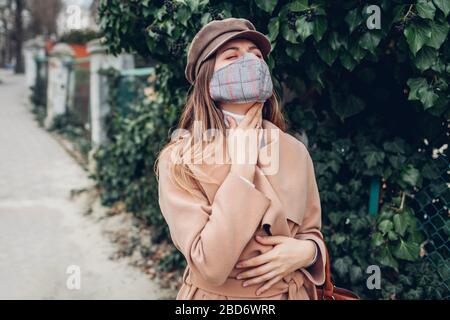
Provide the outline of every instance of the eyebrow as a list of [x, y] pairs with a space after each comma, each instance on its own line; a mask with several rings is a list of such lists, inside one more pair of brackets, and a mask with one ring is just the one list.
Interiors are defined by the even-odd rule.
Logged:
[[[222, 51], [220, 54], [221, 55], [227, 51], [230, 50], [239, 50], [239, 47], [233, 46], [234, 47], [229, 47]], [[254, 49], [258, 49], [259, 51], [259, 48], [257, 46], [253, 45], [248, 48], [248, 49], [252, 50]]]

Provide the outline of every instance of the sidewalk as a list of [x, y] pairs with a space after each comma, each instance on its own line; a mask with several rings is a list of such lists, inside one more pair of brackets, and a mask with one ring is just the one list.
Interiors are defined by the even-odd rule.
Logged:
[[[94, 183], [87, 178], [87, 173], [71, 158], [51, 135], [37, 125], [32, 114], [24, 104], [28, 97], [23, 76], [17, 76], [8, 71], [0, 70], [0, 99], [0, 299], [159, 299], [162, 295], [159, 286], [138, 270], [123, 261], [110, 260], [109, 256], [113, 254], [114, 246], [103, 236], [100, 225], [82, 215], [83, 208], [79, 200], [70, 198], [71, 190], [87, 188]], [[81, 289], [69, 290], [66, 283], [71, 275], [67, 273], [67, 268], [72, 265], [80, 268]]]

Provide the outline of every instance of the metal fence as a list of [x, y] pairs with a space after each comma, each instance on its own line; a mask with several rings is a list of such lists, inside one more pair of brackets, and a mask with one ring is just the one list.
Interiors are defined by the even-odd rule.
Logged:
[[91, 127], [90, 122], [90, 59], [88, 57], [72, 60], [67, 66], [69, 69], [69, 84], [68, 82], [69, 92], [67, 106], [67, 111], [71, 118], [71, 122], [83, 130], [83, 135], [86, 139], [90, 140], [91, 135], [90, 132]]
[[449, 202], [450, 198], [450, 182], [449, 178], [450, 172], [450, 163], [447, 157], [443, 155], [432, 160], [428, 167], [426, 167], [426, 174], [432, 178], [432, 182], [427, 185], [414, 195], [414, 206], [415, 212], [421, 223], [420, 228], [426, 237], [425, 249], [426, 257], [434, 267], [436, 271], [442, 279], [442, 285], [446, 294], [445, 299], [450, 299], [450, 245], [449, 241], [450, 231], [450, 222], [449, 218], [450, 214]]

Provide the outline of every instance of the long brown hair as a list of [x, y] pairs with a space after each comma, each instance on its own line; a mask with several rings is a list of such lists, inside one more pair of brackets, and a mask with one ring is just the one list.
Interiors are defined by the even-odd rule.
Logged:
[[[215, 63], [215, 55], [203, 62], [200, 67], [198, 75], [188, 94], [186, 103], [177, 126], [178, 132], [183, 131], [187, 133], [187, 138], [183, 137], [174, 138], [161, 150], [155, 163], [155, 172], [157, 177], [159, 177], [159, 163], [162, 155], [172, 147], [172, 151], [177, 157], [177, 159], [184, 159], [194, 153], [194, 158], [203, 157], [203, 154], [195, 152], [204, 148], [213, 147], [212, 144], [217, 143], [222, 140], [213, 137], [212, 141], [195, 141], [194, 136], [204, 137], [207, 129], [215, 129], [222, 133], [221, 137], [225, 136], [226, 128], [223, 115], [221, 108], [217, 106], [210, 96], [209, 91], [209, 85], [214, 71]], [[199, 176], [192, 172], [185, 162], [182, 161], [170, 164], [170, 175], [179, 186], [190, 193], [195, 185], [195, 180], [199, 180]], [[271, 97], [265, 101], [262, 113], [262, 118], [271, 122], [283, 131], [286, 131], [286, 123], [281, 112], [279, 100], [275, 90], [274, 89]], [[194, 126], [194, 122], [201, 124], [201, 127]], [[194, 133], [194, 129], [202, 131]]]

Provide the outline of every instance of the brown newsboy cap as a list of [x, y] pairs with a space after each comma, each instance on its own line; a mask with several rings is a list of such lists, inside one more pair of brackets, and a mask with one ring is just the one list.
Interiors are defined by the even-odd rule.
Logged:
[[220, 46], [229, 40], [239, 38], [245, 38], [255, 42], [265, 59], [271, 50], [271, 45], [269, 39], [263, 34], [257, 31], [251, 22], [242, 18], [227, 18], [222, 20], [214, 20], [203, 26], [200, 30], [194, 37], [189, 47], [187, 58], [187, 64], [185, 70], [185, 75], [188, 81], [193, 84], [199, 71], [201, 64], [215, 53]]

